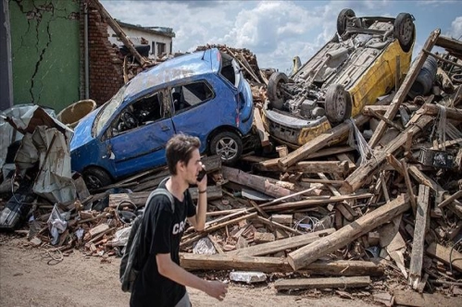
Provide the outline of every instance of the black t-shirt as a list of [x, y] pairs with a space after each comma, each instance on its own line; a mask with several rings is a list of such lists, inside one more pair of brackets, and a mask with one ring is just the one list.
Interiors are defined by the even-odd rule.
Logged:
[[[169, 307], [175, 306], [184, 295], [186, 291], [185, 287], [161, 275], [158, 271], [156, 259], [156, 254], [161, 254], [170, 253], [172, 261], [179, 265], [179, 246], [182, 235], [186, 226], [186, 218], [196, 215], [196, 208], [187, 189], [184, 194], [184, 200], [181, 202], [174, 196], [175, 208], [173, 213], [170, 202], [167, 196], [159, 195], [152, 199], [147, 205], [144, 214], [142, 228], [144, 248], [141, 250], [146, 250], [148, 254], [146, 263], [139, 274], [134, 284], [130, 301], [130, 306], [134, 307], [149, 306]], [[165, 183], [159, 186], [165, 188]]]

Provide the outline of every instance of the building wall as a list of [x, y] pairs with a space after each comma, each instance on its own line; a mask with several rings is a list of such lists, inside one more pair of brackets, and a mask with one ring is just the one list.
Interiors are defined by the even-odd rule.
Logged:
[[80, 13], [79, 0], [8, 0], [10, 18], [13, 95], [14, 104], [32, 103], [54, 108], [57, 113], [70, 104], [80, 99], [80, 78], [79, 67], [80, 59], [79, 36], [79, 19]]
[[6, 0], [0, 0], [0, 93], [2, 93], [2, 96], [0, 100], [0, 111], [10, 108], [13, 104], [12, 75], [11, 58], [10, 49], [11, 51], [10, 28], [9, 16], [8, 1]]
[[99, 106], [111, 98], [119, 89], [123, 84], [123, 61], [120, 56], [118, 49], [113, 47], [108, 38], [107, 24], [95, 7], [89, 6], [89, 63], [90, 99], [93, 99]]
[[[165, 44], [165, 54], [172, 54], [171, 46], [172, 38], [167, 36], [159, 35], [145, 31], [128, 28], [121, 26], [124, 32], [135, 45], [141, 45], [141, 37], [147, 40], [150, 47], [151, 47], [150, 52], [150, 57], [154, 58], [163, 56], [157, 53], [157, 44], [161, 43]], [[111, 43], [120, 46], [124, 45], [117, 37], [114, 31], [108, 26], [109, 39]], [[152, 44], [154, 42], [156, 47], [153, 51]]]

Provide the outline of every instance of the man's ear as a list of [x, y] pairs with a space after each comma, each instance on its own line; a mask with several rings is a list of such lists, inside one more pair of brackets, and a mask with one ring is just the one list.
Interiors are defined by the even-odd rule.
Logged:
[[180, 161], [177, 162], [177, 172], [180, 171], [184, 171], [186, 168], [186, 164], [185, 162], [180, 160]]

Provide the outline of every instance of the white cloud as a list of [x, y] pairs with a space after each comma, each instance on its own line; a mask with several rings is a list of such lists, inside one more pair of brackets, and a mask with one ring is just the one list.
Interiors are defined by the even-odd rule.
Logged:
[[453, 37], [457, 39], [461, 39], [462, 35], [462, 16], [460, 16], [454, 19], [451, 24], [451, 28], [450, 35]]

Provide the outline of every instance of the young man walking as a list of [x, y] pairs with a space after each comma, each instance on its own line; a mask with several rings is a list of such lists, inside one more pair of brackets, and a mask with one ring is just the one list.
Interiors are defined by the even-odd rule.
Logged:
[[[186, 218], [197, 231], [204, 230], [207, 205], [207, 175], [198, 183], [197, 177], [203, 166], [200, 160], [200, 142], [198, 138], [179, 134], [171, 138], [166, 145], [166, 156], [168, 168], [171, 176], [163, 185], [173, 196], [174, 202], [174, 211], [168, 197], [161, 195], [152, 198], [146, 206], [142, 229], [143, 238], [140, 250], [144, 250], [147, 255], [147, 260], [134, 283], [130, 303], [131, 307], [153, 306], [172, 307], [187, 307], [191, 306], [185, 286], [196, 288], [219, 300], [223, 300], [227, 291], [227, 285], [217, 281], [206, 281], [188, 272], [179, 266], [179, 246], [182, 235], [186, 227]], [[199, 194], [197, 208], [193, 203], [187, 188], [192, 184], [197, 184]]]

